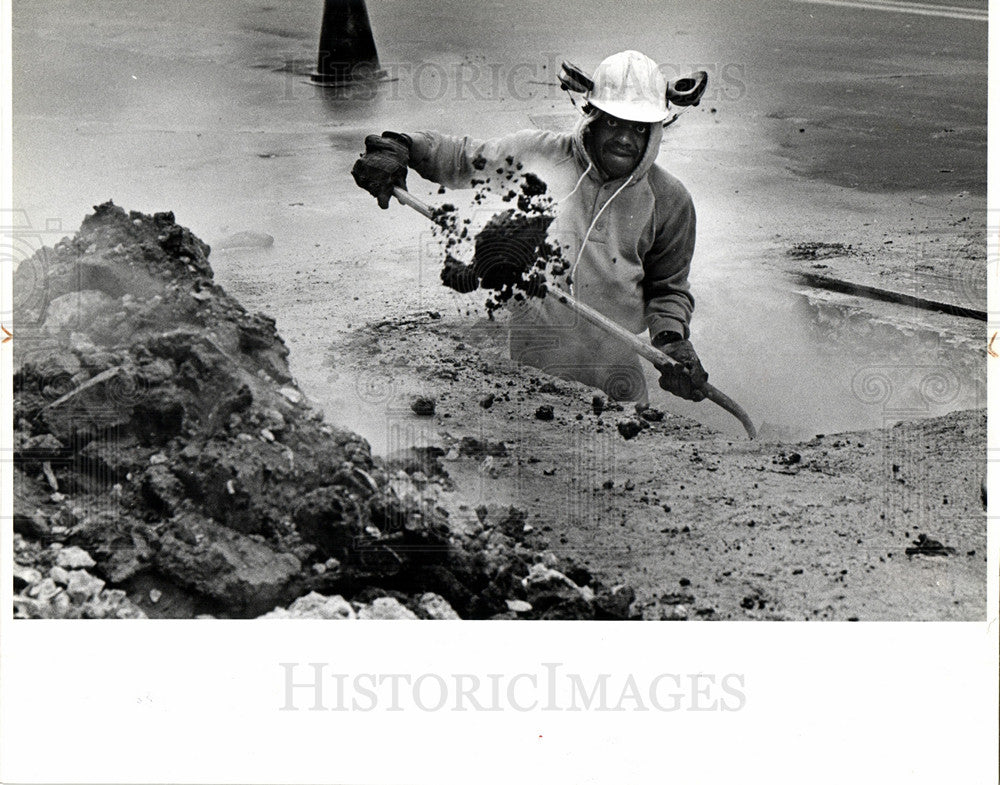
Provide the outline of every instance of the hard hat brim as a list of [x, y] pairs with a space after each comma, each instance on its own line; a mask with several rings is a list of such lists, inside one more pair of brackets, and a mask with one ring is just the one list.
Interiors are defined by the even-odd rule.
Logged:
[[638, 105], [634, 103], [590, 98], [589, 103], [593, 106], [610, 115], [626, 121], [655, 123], [664, 121], [670, 112], [666, 109], [660, 110], [647, 106]]

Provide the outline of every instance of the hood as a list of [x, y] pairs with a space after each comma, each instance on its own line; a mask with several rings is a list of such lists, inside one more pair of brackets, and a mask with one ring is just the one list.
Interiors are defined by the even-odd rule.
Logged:
[[[608, 179], [606, 174], [602, 171], [586, 149], [584, 141], [589, 126], [596, 118], [596, 114], [584, 114], [580, 119], [573, 132], [573, 148], [575, 156], [582, 162], [584, 167], [592, 166], [591, 175], [602, 182]], [[659, 152], [664, 130], [662, 123], [657, 122], [652, 125], [644, 152], [639, 162], [631, 174], [633, 181], [641, 180], [647, 173], [653, 164]]]

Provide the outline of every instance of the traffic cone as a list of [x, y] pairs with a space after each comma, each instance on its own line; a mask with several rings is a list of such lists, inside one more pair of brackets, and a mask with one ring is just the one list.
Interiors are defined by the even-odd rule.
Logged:
[[311, 75], [313, 81], [323, 84], [342, 84], [365, 78], [378, 78], [381, 73], [380, 66], [366, 6], [365, 0], [326, 0], [323, 14], [316, 72]]

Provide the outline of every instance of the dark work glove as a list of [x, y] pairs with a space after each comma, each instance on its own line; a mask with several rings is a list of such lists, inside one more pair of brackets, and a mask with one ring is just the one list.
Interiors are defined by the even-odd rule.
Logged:
[[690, 341], [682, 338], [678, 333], [667, 332], [657, 335], [653, 341], [654, 346], [677, 361], [676, 365], [655, 366], [661, 373], [659, 384], [661, 388], [679, 397], [697, 402], [705, 399], [705, 394], [701, 389], [707, 381], [708, 377]]
[[358, 186], [366, 190], [377, 198], [379, 206], [387, 210], [394, 186], [406, 190], [406, 177], [408, 169], [411, 141], [407, 135], [390, 132], [384, 132], [381, 136], [370, 135], [365, 138], [366, 152], [355, 163], [352, 169], [352, 174]]

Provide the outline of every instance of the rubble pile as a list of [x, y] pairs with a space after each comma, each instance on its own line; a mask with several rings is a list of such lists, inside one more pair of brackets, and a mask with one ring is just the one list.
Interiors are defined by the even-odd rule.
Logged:
[[18, 340], [15, 344], [15, 614], [24, 617], [92, 618], [151, 617], [438, 618], [628, 618], [628, 592], [559, 579], [559, 560], [533, 542], [521, 515], [493, 521], [450, 508], [440, 494], [448, 478], [424, 474], [419, 463], [402, 468], [374, 459], [363, 438], [325, 423], [290, 377], [286, 348], [270, 317], [249, 313], [213, 281], [208, 246], [175, 222], [172, 213], [128, 213], [110, 202], [96, 207], [76, 235], [20, 264], [15, 273]]

